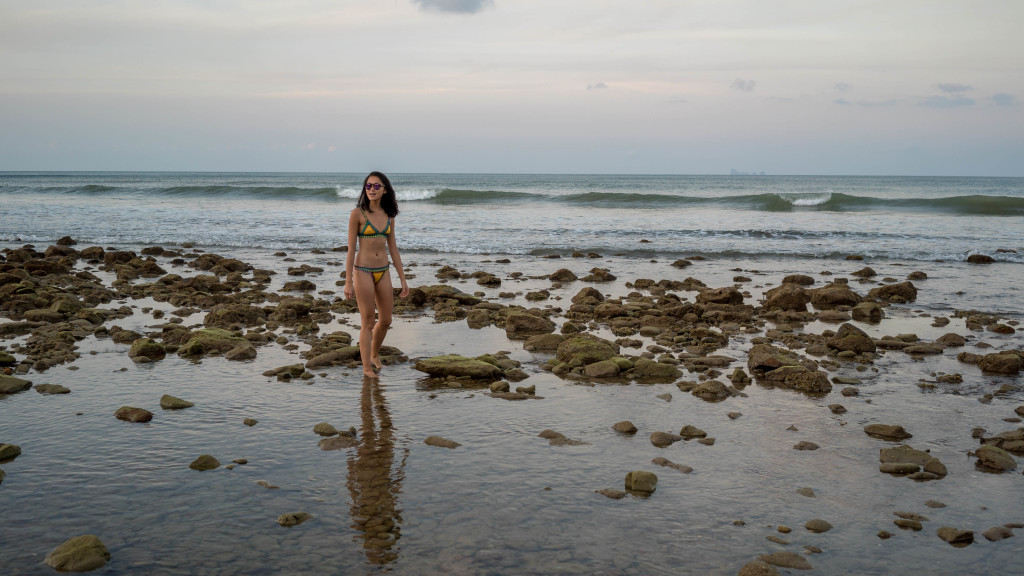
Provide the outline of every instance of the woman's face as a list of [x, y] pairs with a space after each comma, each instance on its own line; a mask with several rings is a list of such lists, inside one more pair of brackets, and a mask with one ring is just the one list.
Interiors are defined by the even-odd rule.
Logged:
[[377, 176], [371, 174], [368, 178], [364, 187], [364, 191], [368, 199], [372, 202], [377, 201], [385, 195], [387, 191], [383, 183]]

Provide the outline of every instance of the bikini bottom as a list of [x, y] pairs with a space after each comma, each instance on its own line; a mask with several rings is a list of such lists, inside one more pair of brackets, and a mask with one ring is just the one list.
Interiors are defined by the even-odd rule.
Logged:
[[355, 269], [362, 271], [368, 274], [373, 278], [374, 284], [378, 284], [388, 271], [391, 264], [387, 264], [381, 267], [368, 267], [354, 266]]

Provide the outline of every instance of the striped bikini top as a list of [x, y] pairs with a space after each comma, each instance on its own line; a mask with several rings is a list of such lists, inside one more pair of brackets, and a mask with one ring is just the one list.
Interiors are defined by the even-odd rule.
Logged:
[[[360, 209], [365, 220], [365, 224], [357, 234], [358, 238], [368, 238], [387, 237], [391, 232], [392, 227], [390, 215], [383, 229], [378, 230], [373, 224], [363, 209]], [[369, 228], [373, 232], [366, 232]]]

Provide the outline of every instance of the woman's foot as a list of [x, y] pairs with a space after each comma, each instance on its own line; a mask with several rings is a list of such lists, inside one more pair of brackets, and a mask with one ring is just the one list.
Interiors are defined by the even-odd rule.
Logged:
[[373, 379], [375, 380], [379, 378], [378, 373], [374, 371], [372, 371], [368, 372], [364, 370], [364, 379], [368, 378], [369, 379]]
[[378, 374], [382, 371], [382, 363], [379, 358], [376, 359], [371, 359], [370, 365], [373, 371]]

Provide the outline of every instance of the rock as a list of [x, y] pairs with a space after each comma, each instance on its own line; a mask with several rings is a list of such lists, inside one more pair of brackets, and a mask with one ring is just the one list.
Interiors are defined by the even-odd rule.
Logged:
[[596, 493], [601, 494], [609, 498], [614, 499], [620, 499], [624, 498], [627, 494], [627, 492], [619, 490], [611, 489], [602, 489], [598, 490], [595, 490]]
[[871, 424], [864, 427], [864, 432], [873, 437], [884, 440], [896, 441], [910, 438], [913, 436], [905, 430], [901, 425], [895, 425]]
[[168, 409], [172, 410], [179, 409], [183, 409], [195, 406], [195, 404], [167, 394], [164, 394], [160, 400], [160, 404], [163, 409]]
[[608, 360], [618, 355], [619, 349], [617, 344], [589, 334], [576, 334], [565, 339], [558, 347], [556, 351], [556, 358], [572, 367], [584, 366], [604, 360]]
[[[340, 348], [319, 354], [308, 360], [305, 365], [305, 369], [314, 369], [323, 367], [345, 365], [349, 363], [361, 359], [358, 346], [345, 346]], [[302, 364], [282, 367], [294, 377], [300, 376], [304, 370]], [[268, 370], [264, 375], [271, 375]], [[296, 374], [296, 366], [298, 370]]]
[[286, 527], [291, 527], [296, 526], [314, 517], [310, 514], [305, 512], [296, 512], [292, 513], [284, 514], [278, 517], [277, 522], [280, 525]]
[[838, 351], [851, 351], [856, 353], [871, 352], [876, 352], [876, 346], [873, 340], [862, 330], [848, 323], [844, 323], [838, 330], [835, 337], [826, 342], [826, 346], [831, 349]]
[[264, 480], [260, 480], [256, 482], [256, 484], [262, 487], [269, 489], [279, 489], [279, 486], [273, 485], [268, 482]]
[[4, 443], [0, 443], [0, 462], [7, 462], [13, 460], [21, 454], [21, 449], [18, 445]]
[[900, 529], [907, 530], [920, 531], [924, 528], [920, 521], [913, 519], [899, 518], [894, 520], [894, 524], [898, 526]]
[[1019, 429], [999, 433], [991, 437], [983, 438], [984, 430], [980, 428], [977, 437], [981, 438], [982, 444], [991, 445], [1013, 453], [1024, 454], [1024, 428], [1017, 428]]
[[715, 304], [738, 305], [743, 303], [743, 293], [736, 287], [731, 286], [714, 289], [702, 290], [697, 296], [696, 301], [700, 304]]
[[65, 572], [84, 572], [94, 570], [104, 566], [111, 556], [107, 549], [97, 536], [90, 534], [73, 537], [62, 543], [45, 557], [44, 563], [58, 571]]
[[925, 500], [925, 505], [931, 508], [944, 508], [947, 506], [943, 503], [938, 501], [932, 500], [927, 500], [926, 502]]
[[670, 445], [677, 441], [682, 440], [681, 436], [660, 431], [655, 431], [650, 436], [650, 440], [653, 445], [657, 447], [665, 447]]
[[142, 423], [151, 421], [153, 417], [153, 414], [147, 410], [140, 408], [128, 406], [124, 406], [115, 411], [115, 417], [121, 420], [138, 423]]
[[433, 446], [446, 448], [453, 449], [462, 445], [454, 441], [450, 440], [437, 436], [428, 436], [424, 441], [425, 444]]
[[909, 281], [905, 281], [901, 283], [885, 285], [871, 290], [868, 296], [886, 300], [892, 302], [906, 303], [915, 301], [917, 296], [917, 291], [915, 286]]
[[990, 470], [999, 471], [1014, 470], [1017, 466], [1015, 460], [1009, 453], [1002, 449], [995, 446], [986, 444], [976, 450], [975, 454], [978, 458], [977, 465]]
[[551, 333], [549, 334], [542, 334], [531, 336], [524, 342], [523, 349], [529, 351], [555, 351], [561, 343], [566, 339], [564, 335]]
[[955, 547], [964, 547], [974, 542], [973, 531], [967, 530], [962, 530], [947, 526], [938, 528], [937, 533], [940, 538]]
[[966, 345], [966, 339], [961, 335], [954, 333], [947, 333], [936, 340], [937, 343], [947, 347], [962, 347]]
[[809, 531], [817, 533], [823, 533], [829, 531], [834, 527], [830, 523], [824, 520], [820, 519], [812, 519], [805, 524], [805, 528]]
[[679, 378], [683, 373], [673, 365], [659, 362], [646, 358], [638, 358], [634, 364], [632, 375], [636, 380], [646, 382], [672, 382]]
[[206, 471], [215, 469], [220, 467], [220, 463], [214, 456], [207, 454], [203, 454], [189, 464], [189, 468], [198, 471]]
[[246, 418], [243, 420], [243, 424], [250, 427], [255, 426], [258, 422], [258, 420], [251, 418]]
[[808, 560], [797, 553], [785, 551], [781, 551], [770, 554], [762, 555], [757, 558], [771, 565], [802, 570], [809, 570], [813, 568]]
[[1004, 526], [995, 526], [982, 532], [982, 534], [988, 541], [997, 541], [1012, 537], [1014, 536], [1013, 531]]
[[562, 268], [550, 274], [549, 278], [552, 282], [565, 283], [572, 282], [578, 280], [578, 276], [566, 268]]
[[414, 365], [415, 369], [435, 377], [467, 377], [473, 379], [480, 379], [491, 380], [500, 378], [502, 373], [500, 368], [482, 360], [456, 355], [443, 355], [420, 360]]
[[1020, 355], [1008, 353], [996, 353], [983, 356], [978, 364], [982, 371], [996, 374], [1015, 375], [1019, 373], [1024, 365]]
[[880, 322], [884, 316], [883, 308], [876, 302], [861, 302], [852, 308], [851, 313], [852, 319], [865, 322], [876, 323]]
[[319, 441], [318, 445], [322, 450], [327, 451], [345, 449], [358, 445], [358, 440], [354, 436], [342, 435], [337, 435], [324, 438]]
[[31, 381], [7, 375], [0, 374], [0, 396], [8, 394], [12, 394], [26, 390], [32, 387], [32, 383]]
[[338, 430], [327, 422], [320, 422], [313, 427], [313, 432], [321, 436], [333, 436], [338, 434]]
[[691, 425], [685, 425], [680, 431], [679, 435], [683, 437], [686, 441], [694, 438], [706, 438], [708, 434], [704, 431]]
[[810, 497], [812, 498], [817, 497], [813, 489], [809, 487], [803, 487], [796, 490], [796, 493], [806, 497]]
[[625, 478], [625, 488], [627, 492], [634, 492], [644, 494], [650, 494], [655, 491], [658, 478], [654, 473], [646, 471], [630, 471]]
[[907, 445], [902, 445], [897, 447], [885, 448], [880, 449], [879, 454], [879, 461], [883, 463], [912, 463], [920, 466], [924, 465], [934, 458], [927, 452], [916, 450]]
[[773, 566], [761, 561], [755, 561], [747, 564], [742, 567], [737, 576], [780, 576], [780, 572]]
[[729, 388], [723, 383], [716, 380], [710, 380], [699, 383], [691, 389], [691, 394], [709, 402], [714, 402], [722, 400], [730, 396]]
[[201, 357], [214, 352], [221, 352], [228, 360], [243, 360], [255, 358], [255, 350], [252, 343], [230, 331], [218, 328], [205, 328], [189, 333], [186, 337], [185, 343], [178, 348], [177, 355], [184, 357]]
[[662, 457], [655, 457], [651, 462], [658, 465], [674, 469], [679, 471], [685, 474], [690, 474], [693, 470], [691, 467], [674, 463]]
[[974, 264], [987, 264], [994, 263], [995, 259], [990, 256], [982, 254], [972, 254], [967, 257], [966, 262]]
[[904, 462], [893, 462], [889, 463], [882, 463], [879, 467], [880, 472], [896, 475], [902, 475], [913, 474], [919, 471], [921, 467], [920, 465], [914, 463]]
[[781, 310], [805, 312], [810, 301], [810, 297], [806, 290], [799, 285], [794, 283], [785, 283], [764, 293], [762, 305], [765, 310], [777, 309]]
[[62, 385], [50, 384], [42, 384], [33, 386], [38, 393], [47, 395], [64, 394], [70, 393], [70, 389]]
[[613, 361], [609, 359], [586, 365], [584, 369], [584, 374], [591, 378], [612, 378], [617, 377], [620, 373], [619, 365]]
[[639, 430], [631, 422], [627, 421], [622, 421], [613, 425], [612, 428], [618, 432], [625, 434], [634, 434]]
[[509, 339], [520, 339], [524, 340], [529, 337], [540, 334], [546, 334], [554, 332], [556, 327], [554, 322], [546, 318], [522, 312], [512, 312], [507, 315], [505, 323], [506, 335]]
[[842, 282], [834, 282], [820, 288], [809, 290], [812, 306], [819, 309], [832, 309], [839, 306], [854, 306], [862, 301], [862, 297], [857, 294], [846, 284]]
[[831, 404], [828, 406], [830, 410], [833, 414], [842, 414], [847, 412], [847, 409], [843, 405], [836, 403], [838, 404]]
[[794, 449], [802, 451], [811, 451], [819, 449], [819, 445], [815, 443], [808, 441], [802, 441], [794, 445]]

